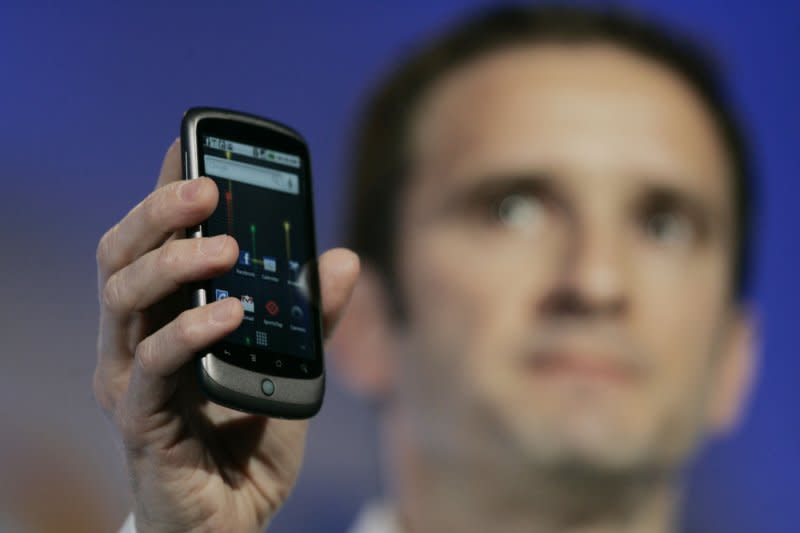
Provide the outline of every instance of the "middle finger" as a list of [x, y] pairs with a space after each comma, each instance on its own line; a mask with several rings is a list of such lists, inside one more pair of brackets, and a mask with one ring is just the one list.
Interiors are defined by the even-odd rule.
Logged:
[[225, 234], [213, 237], [194, 239], [183, 239], [170, 241], [159, 248], [149, 252], [111, 276], [103, 289], [103, 301], [107, 309], [114, 314], [120, 315], [143, 310], [177, 290], [181, 284], [210, 278], [228, 271], [235, 263], [238, 256], [238, 247], [235, 239]]

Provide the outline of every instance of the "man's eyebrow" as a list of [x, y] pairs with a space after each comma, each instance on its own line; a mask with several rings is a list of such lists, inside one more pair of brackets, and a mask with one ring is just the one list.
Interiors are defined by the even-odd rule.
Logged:
[[686, 189], [663, 183], [663, 180], [652, 180], [643, 186], [636, 196], [636, 203], [640, 208], [649, 209], [659, 209], [674, 208], [681, 209], [707, 231], [722, 227], [724, 223], [723, 213], [714, 203], [697, 191]]
[[557, 181], [550, 171], [524, 170], [494, 171], [482, 173], [477, 173], [470, 177], [466, 178], [457, 186], [447, 189], [445, 193], [438, 198], [430, 214], [436, 216], [461, 214], [478, 209], [485, 209], [493, 202], [499, 202], [506, 196], [517, 194], [522, 195], [538, 195], [544, 198], [558, 198]]
[[644, 185], [637, 196], [640, 201], [645, 201], [657, 205], [682, 207], [693, 213], [700, 214], [716, 215], [716, 209], [700, 193], [660, 182], [650, 181]]
[[551, 173], [543, 171], [521, 171], [519, 172], [500, 172], [483, 174], [476, 178], [468, 180], [468, 183], [456, 190], [453, 196], [456, 202], [460, 201], [478, 201], [484, 199], [494, 199], [499, 196], [517, 193], [522, 194], [531, 194], [538, 193], [553, 194], [555, 190], [555, 181]]

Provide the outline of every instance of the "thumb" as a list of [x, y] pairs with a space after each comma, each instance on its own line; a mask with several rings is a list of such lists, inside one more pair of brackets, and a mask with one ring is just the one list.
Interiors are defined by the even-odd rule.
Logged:
[[319, 266], [320, 288], [322, 305], [323, 325], [325, 337], [329, 337], [342, 314], [344, 309], [350, 298], [360, 271], [360, 263], [359, 258], [353, 251], [343, 248], [334, 248], [320, 255]]

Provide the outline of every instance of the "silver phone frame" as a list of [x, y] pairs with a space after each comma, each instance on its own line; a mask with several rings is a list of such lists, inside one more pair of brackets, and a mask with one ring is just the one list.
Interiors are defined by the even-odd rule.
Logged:
[[[321, 374], [315, 378], [290, 378], [261, 373], [239, 367], [226, 362], [208, 351], [198, 355], [196, 363], [199, 382], [206, 395], [214, 402], [242, 411], [282, 418], [298, 419], [311, 417], [320, 410], [325, 388], [324, 354], [320, 354]], [[257, 117], [232, 111], [212, 108], [193, 108], [186, 112], [182, 128], [183, 180], [197, 179], [199, 175], [199, 149], [197, 143], [197, 125], [201, 120], [210, 118], [237, 121], [269, 129], [294, 138], [305, 144], [305, 140], [296, 132], [279, 124]], [[192, 291], [192, 307], [198, 307], [207, 304], [207, 296], [204, 287]], [[269, 397], [262, 392], [262, 383], [266, 378], [274, 382], [274, 391]], [[187, 238], [203, 238], [202, 225], [187, 231]]]

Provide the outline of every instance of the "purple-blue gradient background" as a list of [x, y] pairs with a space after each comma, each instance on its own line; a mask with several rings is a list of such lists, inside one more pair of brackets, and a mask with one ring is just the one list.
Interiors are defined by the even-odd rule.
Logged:
[[[38, 482], [30, 472], [40, 455], [69, 464], [56, 474], [74, 478], [107, 508], [110, 524], [122, 519], [129, 506], [124, 468], [110, 431], [93, 402], [90, 384], [95, 356], [96, 312], [95, 247], [100, 235], [152, 189], [164, 150], [177, 135], [182, 111], [193, 105], [226, 106], [276, 118], [302, 131], [310, 143], [315, 173], [317, 224], [321, 249], [340, 244], [348, 141], [362, 96], [411, 43], [486, 2], [445, 1], [389, 7], [370, 2], [216, 3], [218, 7], [130, 8], [126, 7], [0, 8], [0, 252], [2, 357], [0, 361], [0, 467], [7, 490]], [[691, 470], [685, 516], [692, 531], [781, 532], [800, 531], [800, 418], [797, 414], [800, 330], [797, 312], [800, 299], [798, 239], [798, 124], [800, 4], [787, 2], [648, 1], [622, 3], [693, 33], [719, 52], [730, 74], [732, 94], [750, 129], [759, 176], [758, 272], [753, 294], [762, 325], [762, 358], [756, 391], [743, 426], [730, 438], [711, 444]], [[295, 493], [271, 529], [279, 532], [342, 531], [365, 499], [379, 494], [377, 441], [370, 412], [333, 378], [322, 414], [313, 422], [305, 468]], [[15, 513], [0, 503], [0, 516]]]

